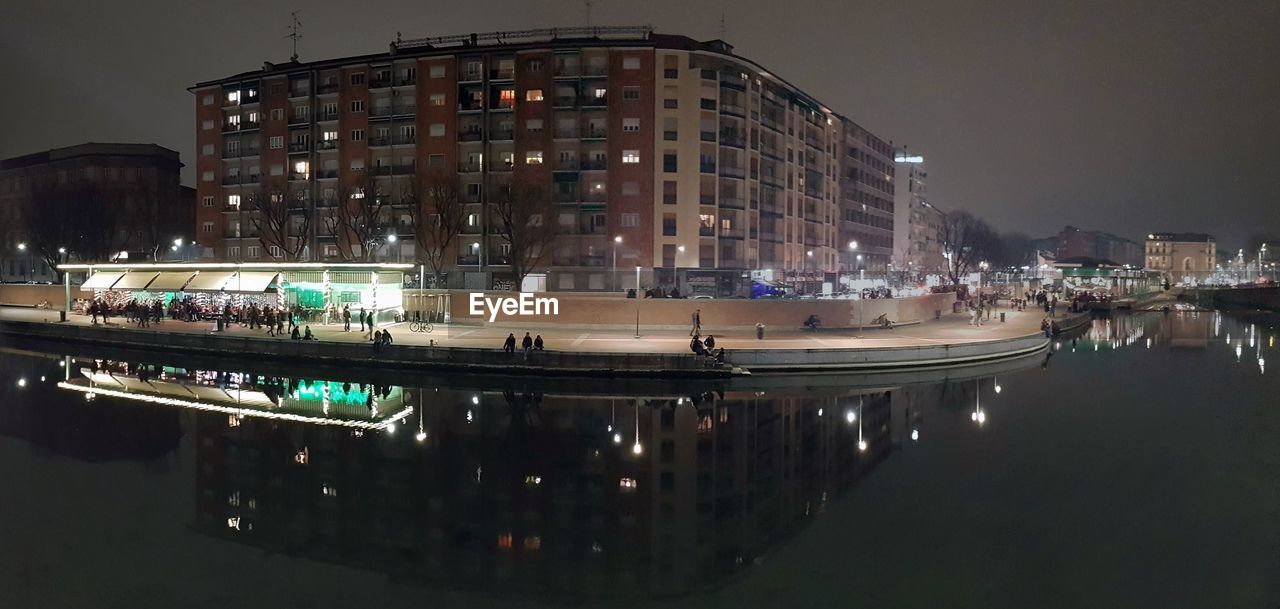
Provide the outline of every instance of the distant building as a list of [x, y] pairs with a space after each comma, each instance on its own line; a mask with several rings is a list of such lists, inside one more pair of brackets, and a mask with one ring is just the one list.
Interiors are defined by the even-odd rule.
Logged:
[[941, 232], [945, 215], [927, 202], [927, 174], [924, 158], [918, 155], [909, 155], [905, 150], [899, 149], [894, 156], [898, 169], [895, 173], [894, 202], [894, 252], [893, 263], [898, 270], [933, 271], [945, 268], [945, 260], [942, 255]]
[[1210, 235], [1197, 233], [1150, 233], [1146, 242], [1146, 260], [1145, 265], [1147, 269], [1173, 274], [1207, 274], [1214, 271], [1217, 258], [1215, 239]]
[[[1056, 247], [1053, 251], [1058, 259], [1075, 258], [1093, 258], [1113, 261], [1119, 265], [1141, 266], [1143, 262], [1143, 249], [1139, 243], [1110, 233], [1084, 230], [1073, 226], [1066, 226], [1056, 238]], [[1045, 245], [1037, 241], [1038, 246]]]
[[[193, 240], [192, 228], [195, 216], [195, 190], [179, 185], [179, 174], [182, 167], [178, 152], [153, 144], [111, 143], [87, 143], [25, 155], [0, 161], [0, 256], [0, 281], [52, 281], [55, 275], [34, 251], [22, 212], [23, 205], [35, 191], [46, 186], [59, 192], [69, 192], [75, 189], [91, 188], [117, 209], [121, 221], [114, 224], [114, 241], [122, 251], [152, 249], [156, 244], [147, 235], [162, 235], [165, 248], [174, 239]], [[139, 218], [133, 214], [144, 199], [166, 207], [161, 217]], [[68, 238], [67, 249], [73, 253], [77, 248], [76, 239]]]

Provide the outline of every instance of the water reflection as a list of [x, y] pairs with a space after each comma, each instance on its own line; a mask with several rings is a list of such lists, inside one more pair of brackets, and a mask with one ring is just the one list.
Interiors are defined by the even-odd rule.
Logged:
[[925, 422], [984, 434], [1000, 427], [1000, 409], [1025, 406], [1035, 381], [1024, 377], [1079, 348], [1079, 358], [1156, 347], [1221, 351], [1234, 358], [1249, 348], [1263, 372], [1263, 351], [1275, 344], [1269, 320], [1235, 320], [1214, 312], [1115, 316], [1059, 340], [1057, 352], [1001, 363], [917, 373], [733, 379], [725, 382], [640, 383], [449, 377], [389, 378], [281, 368], [264, 372], [166, 363], [101, 350], [54, 357], [36, 353], [0, 354], [15, 381], [3, 383], [0, 433], [79, 460], [165, 461], [176, 450], [189, 460], [195, 512], [172, 516], [198, 534], [254, 549], [383, 573], [398, 582], [519, 597], [607, 599], [698, 593], [719, 587], [787, 540], [892, 456], [932, 437]]

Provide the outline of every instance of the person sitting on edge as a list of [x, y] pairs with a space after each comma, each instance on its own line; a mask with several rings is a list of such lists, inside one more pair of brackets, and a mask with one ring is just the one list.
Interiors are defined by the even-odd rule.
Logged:
[[803, 325], [807, 328], [815, 330], [821, 326], [821, 321], [819, 317], [815, 314], [811, 314], [805, 321]]
[[316, 340], [316, 339], [308, 324], [304, 329], [303, 340]]
[[534, 350], [540, 351], [544, 350], [544, 343], [543, 339], [539, 333], [534, 339], [533, 346]]
[[297, 326], [294, 326], [290, 332], [290, 340], [301, 340], [301, 336], [299, 330]]
[[390, 345], [394, 342], [388, 328], [382, 331], [382, 339], [385, 345]]
[[706, 350], [704, 344], [699, 336], [695, 335], [691, 340], [690, 347], [691, 351], [696, 354], [701, 355], [705, 354]]
[[530, 350], [533, 346], [533, 339], [527, 331], [521, 342], [522, 349], [526, 351]]
[[704, 345], [707, 351], [712, 351], [715, 349], [715, 340], [713, 335], [708, 335], [704, 342]]
[[508, 353], [513, 353], [516, 343], [516, 339], [513, 333], [510, 333], [504, 342], [503, 350]]

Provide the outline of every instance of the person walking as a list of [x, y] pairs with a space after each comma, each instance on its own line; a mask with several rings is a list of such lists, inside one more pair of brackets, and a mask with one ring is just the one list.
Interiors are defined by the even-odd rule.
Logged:
[[691, 327], [690, 336], [694, 336], [699, 334], [701, 328], [700, 309], [695, 309], [695, 311], [691, 317]]
[[509, 335], [504, 342], [503, 349], [506, 353], [513, 353], [516, 345], [516, 339], [513, 333], [509, 333]]

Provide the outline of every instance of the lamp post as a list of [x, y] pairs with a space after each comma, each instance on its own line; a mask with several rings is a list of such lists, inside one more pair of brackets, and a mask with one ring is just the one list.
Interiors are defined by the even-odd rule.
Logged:
[[678, 288], [678, 278], [677, 276], [678, 260], [678, 255], [684, 253], [686, 249], [684, 245], [677, 245], [677, 256], [673, 258], [672, 277], [673, 288]]
[[27, 244], [24, 242], [17, 245], [18, 250], [23, 254], [22, 258], [23, 262], [23, 273], [24, 283], [29, 282], [29, 255], [27, 252]]
[[[847, 245], [850, 252], [856, 252], [858, 248], [858, 242], [855, 240], [850, 240]], [[852, 286], [849, 286], [850, 291], [852, 291]], [[852, 277], [850, 277], [850, 282], [852, 282]]]
[[619, 235], [614, 237], [613, 241], [612, 270], [611, 274], [612, 278], [613, 288], [616, 290], [620, 289], [620, 284], [617, 275], [617, 255], [619, 246], [623, 243], [623, 236]]
[[395, 234], [391, 234], [386, 237], [387, 244], [395, 249], [396, 253], [396, 260], [398, 264], [401, 260], [401, 249], [397, 244], [398, 240], [398, 236]]

